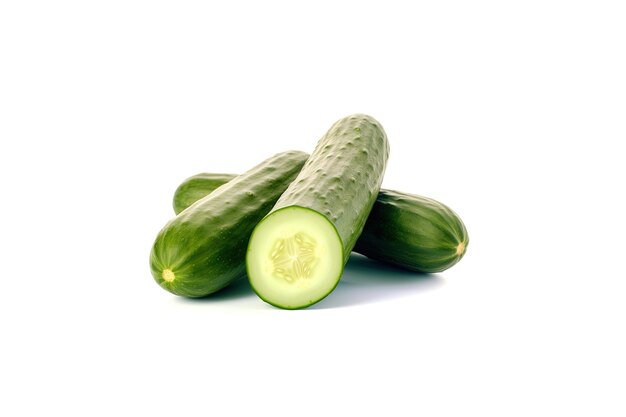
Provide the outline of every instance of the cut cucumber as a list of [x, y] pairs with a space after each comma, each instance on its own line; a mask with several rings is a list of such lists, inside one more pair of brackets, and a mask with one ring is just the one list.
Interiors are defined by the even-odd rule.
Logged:
[[323, 299], [336, 287], [351, 251], [363, 229], [368, 215], [380, 189], [389, 152], [389, 147], [385, 132], [376, 120], [367, 115], [354, 115], [337, 121], [321, 140], [298, 176], [290, 185], [269, 214], [257, 225], [250, 239], [246, 260], [248, 277], [254, 290], [263, 300], [277, 307], [292, 309], [307, 307]]
[[203, 297], [221, 289], [237, 279], [245, 276], [245, 258], [248, 241], [255, 226], [272, 208], [280, 196], [300, 171], [308, 157], [306, 153], [294, 151], [277, 154], [224, 185], [217, 191], [197, 201], [170, 221], [159, 233], [154, 243], [150, 257], [151, 270], [154, 278], [161, 287], [175, 294], [188, 297]]
[[297, 206], [290, 206], [277, 211], [262, 221], [249, 245], [247, 269], [255, 292], [268, 303], [285, 308], [297, 308], [310, 305], [322, 299], [337, 285], [343, 269], [343, 244], [333, 224], [324, 216], [313, 210]]

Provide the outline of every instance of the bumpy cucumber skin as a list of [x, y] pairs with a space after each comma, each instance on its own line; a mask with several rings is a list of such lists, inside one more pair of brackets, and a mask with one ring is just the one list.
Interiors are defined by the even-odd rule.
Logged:
[[[173, 219], [159, 232], [153, 246], [150, 257], [151, 271], [154, 278], [161, 287], [175, 294], [188, 297], [203, 297], [221, 289], [237, 279], [245, 276], [245, 258], [248, 241], [255, 226], [272, 208], [282, 193], [297, 176], [308, 157], [306, 153], [295, 151], [290, 151], [275, 155], [221, 187], [218, 191], [200, 199]], [[170, 281], [164, 280], [163, 271], [170, 269], [176, 277]]]
[[370, 115], [356, 114], [337, 121], [318, 143], [315, 149], [297, 177], [282, 195], [272, 210], [274, 212], [284, 207], [297, 206], [311, 209], [325, 216], [335, 227], [343, 243], [344, 251], [344, 264], [348, 260], [350, 253], [362, 231], [380, 189], [384, 174], [389, 153], [389, 145], [386, 134], [380, 124]]
[[[321, 139], [299, 174], [282, 195], [268, 216], [283, 209], [295, 206], [315, 211], [326, 218], [334, 228], [343, 246], [343, 265], [347, 262], [352, 249], [361, 233], [381, 186], [389, 153], [389, 146], [386, 135], [381, 125], [369, 115], [356, 114], [337, 121]], [[253, 280], [248, 269], [248, 275], [251, 285], [259, 297], [276, 307], [290, 309], [305, 308], [320, 301], [333, 291], [341, 278], [342, 270], [338, 274], [333, 285], [326, 294], [303, 305], [279, 305], [268, 300], [254, 288]]]
[[188, 178], [179, 185], [174, 194], [173, 203], [173, 207], [176, 214], [178, 214], [198, 200], [209, 194], [222, 185], [234, 179], [237, 175], [231, 174], [202, 173]]
[[469, 242], [467, 231], [459, 216], [447, 206], [435, 200], [420, 196], [389, 190], [382, 190], [378, 195], [376, 203], [369, 216], [364, 230], [355, 247], [355, 251], [373, 259], [393, 264], [414, 271], [431, 273], [444, 271], [457, 263], [464, 255]]
[[[460, 217], [452, 209], [437, 201], [426, 197], [389, 190], [381, 189], [363, 230], [353, 250], [374, 259], [410, 270], [421, 272], [442, 272], [459, 262], [464, 255], [469, 242], [467, 230]], [[189, 184], [194, 187], [193, 194], [202, 197], [210, 193], [219, 186], [228, 181], [229, 174], [211, 174], [203, 173], [190, 178]], [[179, 206], [180, 212], [194, 202], [193, 198], [184, 194], [191, 193], [190, 188], [180, 188], [175, 192], [182, 195], [174, 197], [175, 201], [188, 202]], [[457, 251], [462, 242], [463, 250]], [[225, 180], [221, 184], [219, 178]]]

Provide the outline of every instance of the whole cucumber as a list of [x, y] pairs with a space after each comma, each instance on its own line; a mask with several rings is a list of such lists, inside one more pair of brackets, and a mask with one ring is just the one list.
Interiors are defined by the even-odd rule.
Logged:
[[307, 153], [296, 151], [290, 151], [275, 155], [243, 174], [236, 177], [221, 187], [219, 192], [209, 194], [198, 200], [166, 224], [156, 237], [150, 256], [151, 272], [156, 282], [163, 288], [175, 294], [188, 297], [203, 297], [221, 289], [237, 279], [245, 276], [245, 257], [249, 238], [254, 228], [272, 208], [281, 195], [300, 172], [308, 157]]

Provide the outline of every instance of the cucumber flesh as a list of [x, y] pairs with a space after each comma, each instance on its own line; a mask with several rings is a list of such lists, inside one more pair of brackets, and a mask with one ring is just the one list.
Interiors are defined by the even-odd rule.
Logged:
[[265, 301], [280, 308], [293, 309], [310, 305], [325, 297], [334, 289], [338, 282], [343, 269], [343, 245], [335, 227], [326, 217], [311, 209], [295, 206], [290, 206], [274, 212], [261, 221], [252, 235], [247, 252], [247, 270], [253, 290]]

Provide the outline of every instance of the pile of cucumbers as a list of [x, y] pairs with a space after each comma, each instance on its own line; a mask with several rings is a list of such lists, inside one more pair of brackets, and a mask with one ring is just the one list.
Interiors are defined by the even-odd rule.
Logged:
[[167, 223], [157, 236], [150, 255], [152, 276], [161, 287], [177, 295], [188, 297], [205, 297], [246, 276], [257, 295], [269, 304], [286, 309], [304, 308], [322, 300], [337, 286], [350, 253], [354, 251], [373, 259], [414, 271], [440, 272], [456, 264], [466, 252], [469, 240], [465, 226], [457, 214], [443, 204], [429, 198], [380, 188], [389, 154], [387, 135], [378, 121], [368, 115], [357, 114], [338, 120], [321, 139], [311, 155], [298, 151], [283, 152], [273, 156], [241, 175], [202, 173], [189, 178], [180, 185], [174, 195], [175, 217]]

